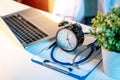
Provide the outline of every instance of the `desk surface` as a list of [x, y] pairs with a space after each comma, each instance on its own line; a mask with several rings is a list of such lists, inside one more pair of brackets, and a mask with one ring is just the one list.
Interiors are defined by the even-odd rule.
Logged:
[[[0, 26], [0, 80], [76, 80], [76, 79], [63, 74], [58, 72], [45, 67], [39, 65], [32, 62], [31, 63], [31, 58], [34, 56], [23, 49], [17, 46], [18, 44], [15, 43], [10, 37], [2, 28], [3, 27], [7, 26], [6, 25], [5, 26], [0, 18], [0, 24], [3, 24], [1, 25]], [[18, 3], [10, 0], [2, 0], [4, 1], [0, 1], [0, 16], [3, 16], [8, 14], [13, 13], [17, 11], [29, 8], [29, 7]], [[108, 77], [102, 72], [100, 68], [96, 68], [95, 71], [88, 76], [87, 80], [112, 80], [112, 79]], [[102, 64], [101, 65], [102, 67]]]

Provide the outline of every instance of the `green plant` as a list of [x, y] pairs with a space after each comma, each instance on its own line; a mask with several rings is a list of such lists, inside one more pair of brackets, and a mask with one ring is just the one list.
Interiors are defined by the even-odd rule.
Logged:
[[109, 50], [112, 51], [120, 52], [120, 7], [115, 7], [117, 8], [113, 8], [112, 11], [105, 15], [99, 12], [98, 11], [97, 16], [93, 19], [92, 20], [92, 24], [93, 22], [92, 28], [90, 30], [90, 34], [94, 35], [96, 39], [97, 39], [100, 46], [104, 47], [104, 48]]

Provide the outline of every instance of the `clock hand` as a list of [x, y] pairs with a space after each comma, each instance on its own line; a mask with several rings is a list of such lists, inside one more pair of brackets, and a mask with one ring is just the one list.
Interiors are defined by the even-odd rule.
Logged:
[[69, 39], [67, 37], [68, 44], [71, 45]]
[[68, 37], [68, 31], [67, 33], [67, 40], [69, 45], [71, 45]]
[[67, 34], [67, 41], [69, 45], [69, 47], [70, 45], [72, 49], [72, 44], [71, 46], [70, 41], [68, 37], [68, 32]]

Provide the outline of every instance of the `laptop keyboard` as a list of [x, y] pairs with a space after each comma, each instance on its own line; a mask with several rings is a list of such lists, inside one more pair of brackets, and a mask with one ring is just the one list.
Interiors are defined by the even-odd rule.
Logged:
[[21, 42], [23, 42], [23, 41], [27, 44], [29, 44], [35, 41], [39, 40], [48, 36], [46, 33], [39, 29], [34, 25], [25, 19], [20, 15], [19, 14], [16, 14], [12, 15], [3, 17], [3, 19], [7, 24], [9, 27]]

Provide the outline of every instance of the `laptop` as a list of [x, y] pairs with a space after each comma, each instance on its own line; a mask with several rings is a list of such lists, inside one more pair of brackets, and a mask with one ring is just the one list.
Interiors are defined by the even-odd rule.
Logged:
[[29, 51], [34, 54], [36, 54], [45, 47], [46, 47], [47, 43], [55, 38], [56, 33], [58, 29], [59, 29], [58, 24], [57, 22], [51, 19], [42, 13], [40, 12], [38, 12], [38, 10], [34, 8], [29, 8], [29, 9], [21, 11], [7, 15], [3, 16], [2, 18], [6, 24], [7, 24], [9, 28], [13, 33], [22, 45], [23, 47]]

